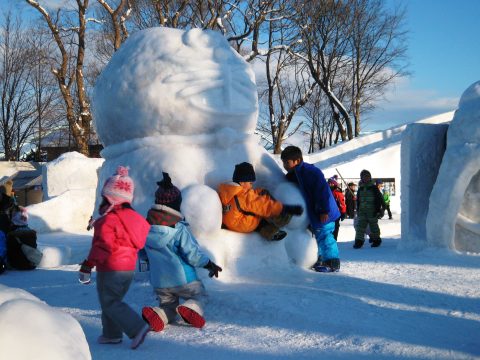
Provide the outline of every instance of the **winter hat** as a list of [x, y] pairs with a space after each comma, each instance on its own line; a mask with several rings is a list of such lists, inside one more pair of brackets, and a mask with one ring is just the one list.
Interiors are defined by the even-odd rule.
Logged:
[[328, 183], [329, 185], [334, 187], [338, 187], [338, 183], [334, 177], [328, 179]]
[[180, 191], [177, 187], [173, 185], [170, 177], [168, 173], [163, 172], [163, 180], [158, 182], [157, 181], [158, 188], [155, 193], [155, 203], [167, 206], [171, 208], [180, 212], [181, 203], [182, 201], [182, 196]]
[[360, 177], [363, 182], [367, 181], [364, 179], [367, 177], [369, 177], [369, 181], [371, 178], [371, 173], [367, 170], [362, 170], [360, 174]]
[[375, 182], [377, 186], [378, 185], [383, 184], [383, 181], [379, 179], [378, 178]]
[[107, 179], [104, 185], [101, 193], [109, 202], [112, 206], [128, 202], [130, 205], [133, 200], [134, 187], [134, 183], [132, 179], [128, 176], [128, 167], [118, 166], [115, 174]]
[[12, 223], [17, 226], [24, 226], [28, 224], [28, 213], [26, 208], [19, 206], [15, 211], [13, 214], [12, 219]]
[[11, 197], [12, 196], [13, 182], [13, 181], [9, 179], [4, 184], [0, 186], [0, 193], [5, 193], [6, 195]]
[[235, 168], [232, 179], [233, 181], [238, 183], [241, 182], [254, 182], [256, 179], [255, 172], [253, 167], [250, 163], [244, 162], [239, 164], [235, 165]]

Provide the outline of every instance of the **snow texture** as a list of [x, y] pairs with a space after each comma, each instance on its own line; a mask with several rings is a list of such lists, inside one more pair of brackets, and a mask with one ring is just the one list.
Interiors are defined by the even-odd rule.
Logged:
[[447, 148], [442, 161], [438, 176], [430, 197], [426, 227], [428, 241], [432, 245], [465, 251], [480, 252], [480, 233], [478, 225], [480, 218], [480, 92], [480, 82], [476, 82], [467, 89], [462, 96], [457, 110], [447, 133]]

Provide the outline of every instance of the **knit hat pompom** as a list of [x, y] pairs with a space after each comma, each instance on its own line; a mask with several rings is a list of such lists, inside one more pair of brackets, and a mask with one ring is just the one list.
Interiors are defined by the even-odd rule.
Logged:
[[172, 181], [168, 173], [162, 172], [163, 176], [163, 180], [157, 182], [158, 188], [155, 193], [155, 203], [158, 204], [167, 206], [171, 208], [180, 212], [180, 209], [182, 200], [182, 196], [180, 191], [177, 187], [172, 184]]
[[102, 195], [108, 200], [111, 205], [116, 205], [124, 203], [129, 203], [130, 205], [133, 200], [134, 187], [134, 183], [132, 179], [128, 176], [129, 168], [122, 166], [118, 166], [115, 174], [108, 178], [105, 183], [102, 190]]

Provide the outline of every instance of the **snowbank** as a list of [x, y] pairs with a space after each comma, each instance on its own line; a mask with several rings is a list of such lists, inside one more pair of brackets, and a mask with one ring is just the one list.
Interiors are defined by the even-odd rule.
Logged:
[[51, 307], [34, 296], [24, 290], [0, 285], [0, 358], [5, 359], [28, 360], [32, 359], [39, 360], [59, 360], [72, 359], [87, 360], [91, 359], [89, 347], [80, 324], [70, 315], [60, 310]]

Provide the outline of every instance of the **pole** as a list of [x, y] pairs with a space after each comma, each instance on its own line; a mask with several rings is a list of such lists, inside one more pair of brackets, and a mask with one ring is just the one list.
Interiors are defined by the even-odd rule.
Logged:
[[355, 195], [346, 182], [336, 167], [335, 169], [336, 171], [340, 177], [342, 181], [345, 185], [348, 190], [351, 194], [352, 196], [356, 196]]

